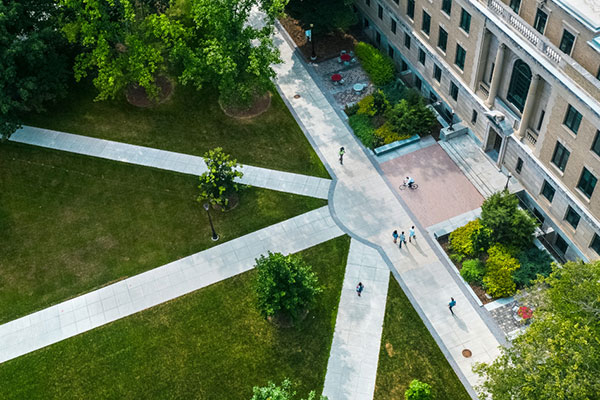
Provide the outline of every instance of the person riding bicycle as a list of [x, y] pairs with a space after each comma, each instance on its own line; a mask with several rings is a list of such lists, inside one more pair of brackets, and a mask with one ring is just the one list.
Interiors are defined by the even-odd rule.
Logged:
[[408, 176], [407, 176], [404, 182], [404, 186], [405, 185], [412, 189], [413, 188], [413, 184], [415, 183], [414, 179]]

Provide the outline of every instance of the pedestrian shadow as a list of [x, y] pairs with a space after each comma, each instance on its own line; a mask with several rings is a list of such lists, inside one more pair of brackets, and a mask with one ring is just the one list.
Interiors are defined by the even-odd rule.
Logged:
[[460, 318], [455, 312], [454, 317], [454, 318], [458, 327], [463, 331], [467, 332], [468, 330], [468, 328], [466, 324], [463, 320], [464, 319]]

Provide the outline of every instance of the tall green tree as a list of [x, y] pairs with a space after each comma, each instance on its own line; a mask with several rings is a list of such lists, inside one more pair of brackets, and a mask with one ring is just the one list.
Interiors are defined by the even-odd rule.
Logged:
[[211, 204], [220, 206], [225, 211], [229, 205], [229, 199], [239, 191], [240, 187], [235, 181], [236, 178], [240, 178], [244, 175], [240, 170], [241, 167], [235, 159], [231, 159], [230, 155], [224, 153], [220, 146], [205, 153], [204, 157], [208, 170], [199, 177], [200, 181], [199, 189], [202, 191], [196, 201], [203, 202], [207, 201]]
[[600, 262], [585, 264], [581, 262], [569, 262], [562, 266], [554, 266], [553, 271], [547, 278], [541, 278], [524, 301], [534, 308], [532, 324], [523, 334], [514, 340], [511, 347], [502, 349], [501, 355], [491, 364], [479, 364], [475, 370], [484, 377], [484, 382], [479, 389], [483, 399], [487, 392], [493, 400], [574, 400], [597, 399], [600, 392]]
[[57, 21], [58, 9], [52, 0], [1, 0], [0, 5], [0, 136], [6, 140], [20, 125], [20, 114], [29, 111], [43, 111], [45, 104], [63, 96], [66, 92], [67, 81], [69, 76], [68, 69], [69, 58], [66, 43], [57, 31]]
[[[219, 89], [221, 101], [226, 105], [247, 106], [255, 96], [263, 94], [272, 87], [272, 79], [276, 76], [271, 64], [280, 62], [279, 53], [272, 40], [275, 19], [282, 13], [287, 0], [188, 0], [192, 25], [189, 29], [186, 49], [178, 49], [177, 53], [182, 69], [180, 80], [185, 84], [192, 84], [198, 88], [208, 84], [215, 85]], [[178, 4], [181, 9], [189, 8], [182, 4]]]
[[76, 80], [80, 80], [92, 72], [94, 84], [98, 90], [97, 100], [113, 98], [122, 92], [124, 88], [131, 84], [142, 86], [151, 97], [157, 97], [158, 91], [155, 80], [156, 76], [166, 70], [169, 64], [169, 56], [174, 49], [183, 44], [183, 38], [186, 32], [176, 19], [170, 18], [165, 14], [169, 0], [96, 0], [92, 1], [72, 0], [58, 0], [64, 11], [63, 31], [70, 42], [79, 44], [81, 51], [76, 57], [74, 69]]
[[483, 202], [480, 221], [485, 233], [489, 235], [487, 242], [492, 243], [499, 243], [520, 249], [528, 248], [532, 244], [537, 223], [531, 215], [526, 211], [519, 208], [517, 197], [506, 190], [504, 191], [495, 193]]
[[299, 20], [304, 29], [309, 29], [310, 24], [314, 25], [315, 34], [325, 34], [339, 30], [347, 30], [358, 21], [357, 15], [353, 12], [352, 6], [355, 0], [290, 0], [286, 10], [290, 16]]
[[310, 267], [299, 257], [292, 255], [285, 256], [280, 253], [273, 253], [269, 252], [267, 257], [263, 255], [255, 261], [258, 273], [255, 285], [258, 301], [258, 308], [265, 317], [283, 317], [296, 321], [301, 314], [312, 307], [316, 301], [316, 296], [323, 290], [319, 286], [317, 277]]

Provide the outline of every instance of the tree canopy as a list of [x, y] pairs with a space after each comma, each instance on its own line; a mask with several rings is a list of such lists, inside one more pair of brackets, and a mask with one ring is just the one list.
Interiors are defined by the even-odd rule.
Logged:
[[28, 111], [42, 111], [47, 102], [57, 99], [65, 94], [69, 75], [68, 63], [69, 59], [66, 44], [57, 29], [57, 19], [58, 9], [52, 0], [22, 0], [18, 1], [0, 1], [0, 136], [7, 139], [20, 125], [20, 113]]
[[554, 266], [553, 271], [548, 277], [540, 279], [530, 291], [530, 295], [525, 299], [534, 309], [532, 324], [522, 335], [515, 339], [511, 347], [502, 349], [502, 353], [493, 363], [479, 365], [475, 370], [486, 379], [479, 390], [491, 394], [493, 400], [579, 400], [596, 398], [600, 390], [600, 262], [593, 263], [569, 262], [562, 266]]
[[359, 21], [352, 8], [354, 0], [291, 0], [286, 10], [294, 18], [298, 19], [301, 23], [304, 29], [308, 29], [311, 23], [314, 25], [315, 34], [320, 34], [332, 32], [336, 30], [346, 30]]

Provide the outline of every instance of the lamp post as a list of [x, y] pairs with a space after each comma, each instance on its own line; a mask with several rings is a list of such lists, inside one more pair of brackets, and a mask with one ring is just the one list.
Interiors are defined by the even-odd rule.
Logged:
[[507, 178], [506, 184], [505, 185], [504, 190], [507, 190], [508, 188], [509, 182], [512, 176], [510, 173], [508, 173]]
[[310, 42], [311, 40], [312, 50], [311, 57], [311, 61], [315, 61], [317, 57], [315, 52], [314, 39], [314, 24], [311, 23], [310, 25], [311, 31]]
[[219, 240], [219, 236], [215, 231], [212, 220], [209, 210], [209, 203], [207, 202], [208, 203], [204, 203], [203, 206], [207, 213], [212, 232], [212, 240], [215, 241]]
[[450, 117], [450, 121], [448, 130], [450, 131], [454, 131], [453, 125], [454, 123], [454, 116], [455, 114], [453, 109], [451, 109], [450, 112], [451, 112]]

